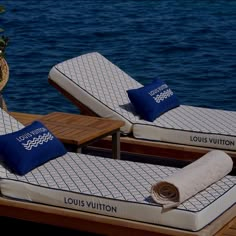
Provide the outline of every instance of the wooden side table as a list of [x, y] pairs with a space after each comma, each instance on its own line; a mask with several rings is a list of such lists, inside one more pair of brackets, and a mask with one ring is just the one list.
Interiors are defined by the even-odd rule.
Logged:
[[112, 157], [115, 159], [120, 159], [120, 127], [124, 126], [124, 121], [114, 120], [104, 118], [89, 116], [73, 114], [69, 113], [58, 112], [54, 112], [37, 119], [40, 121], [60, 140], [65, 144], [76, 145], [78, 149], [104, 137], [112, 135]]

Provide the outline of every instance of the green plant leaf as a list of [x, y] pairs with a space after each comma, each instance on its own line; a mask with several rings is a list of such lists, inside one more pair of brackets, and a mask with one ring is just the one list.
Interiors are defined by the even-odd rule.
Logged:
[[1, 13], [5, 12], [5, 8], [2, 6], [0, 6], [0, 13]]

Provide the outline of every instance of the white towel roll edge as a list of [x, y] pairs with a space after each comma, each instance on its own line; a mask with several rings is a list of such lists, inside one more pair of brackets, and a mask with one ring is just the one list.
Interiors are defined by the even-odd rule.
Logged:
[[203, 156], [190, 164], [179, 170], [172, 175], [167, 177], [160, 181], [152, 185], [151, 190], [151, 195], [154, 201], [160, 204], [165, 208], [169, 208], [176, 207], [183, 202], [222, 178], [228, 174], [232, 170], [233, 166], [233, 162], [230, 156], [223, 151], [219, 150], [214, 150], [207, 153]]

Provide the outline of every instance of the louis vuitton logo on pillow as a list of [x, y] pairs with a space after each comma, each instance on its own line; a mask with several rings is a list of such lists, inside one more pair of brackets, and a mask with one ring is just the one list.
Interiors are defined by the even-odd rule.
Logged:
[[127, 90], [128, 96], [137, 113], [142, 118], [146, 120], [151, 122], [166, 112], [180, 105], [180, 103], [177, 97], [165, 82], [159, 79], [157, 79], [151, 82], [151, 83], [139, 88]]
[[43, 143], [45, 143], [53, 139], [54, 137], [48, 132], [42, 135], [37, 136], [39, 137], [35, 137], [31, 140], [29, 140], [25, 143], [22, 143], [22, 144], [26, 150], [31, 150], [33, 147], [37, 147], [39, 145], [43, 145]]
[[2, 156], [5, 163], [8, 168], [17, 174], [21, 175], [25, 174], [48, 161], [57, 157], [64, 155], [67, 151], [64, 146], [42, 123], [38, 121], [34, 121], [33, 123], [29, 125], [18, 131], [4, 135], [0, 135], [0, 156]]

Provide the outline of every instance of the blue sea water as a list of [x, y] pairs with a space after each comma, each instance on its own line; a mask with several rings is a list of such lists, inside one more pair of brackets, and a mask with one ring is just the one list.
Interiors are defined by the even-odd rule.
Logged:
[[8, 36], [10, 40], [6, 53], [6, 57], [10, 68], [10, 79], [3, 92], [9, 110], [44, 114], [54, 111], [79, 112], [77, 108], [47, 82], [49, 70], [56, 64], [67, 59], [86, 53], [95, 51], [99, 52], [135, 79], [145, 84], [158, 77], [165, 81], [178, 96], [182, 104], [236, 111], [236, 1], [226, 0], [155, 0], [129, 0], [123, 1], [113, 0], [109, 1], [101, 0], [73, 0], [69, 1], [59, 0], [44, 0], [40, 1], [26, 0], [9, 1], [3, 0], [0, 4], [5, 6], [6, 12], [0, 16], [0, 27], [5, 29], [4, 34]]

